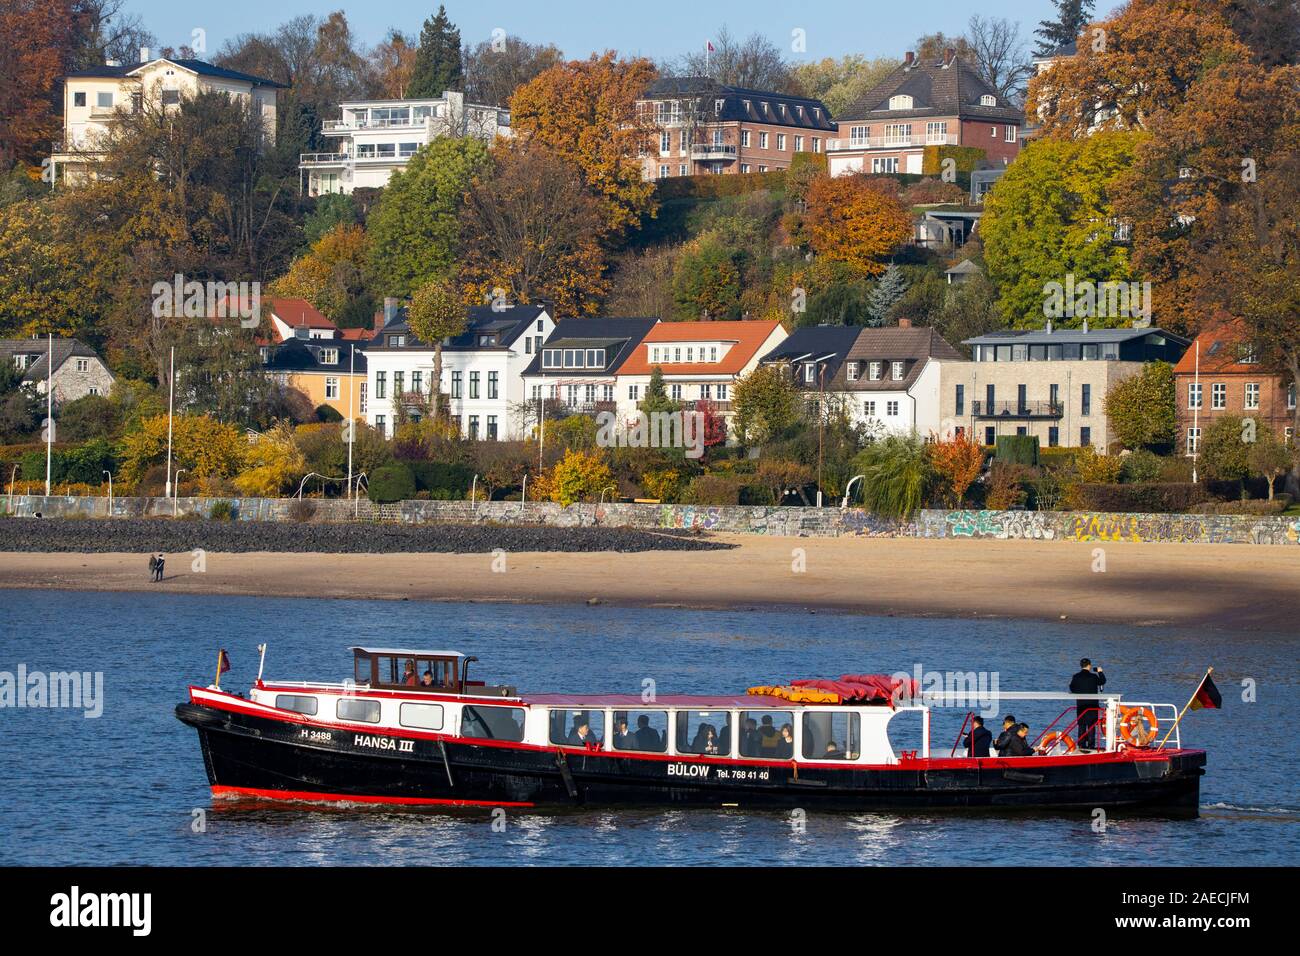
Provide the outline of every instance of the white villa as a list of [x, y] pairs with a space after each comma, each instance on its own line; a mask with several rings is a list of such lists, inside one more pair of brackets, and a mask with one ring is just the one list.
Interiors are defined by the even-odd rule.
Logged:
[[353, 101], [341, 103], [341, 119], [324, 121], [321, 134], [338, 144], [332, 151], [300, 154], [300, 181], [305, 192], [313, 196], [329, 193], [351, 193], [357, 188], [386, 186], [394, 171], [403, 168], [418, 149], [440, 136], [473, 136], [491, 143], [498, 136], [511, 136], [509, 111], [498, 107], [466, 104], [462, 93], [448, 91], [438, 98], [426, 99]]

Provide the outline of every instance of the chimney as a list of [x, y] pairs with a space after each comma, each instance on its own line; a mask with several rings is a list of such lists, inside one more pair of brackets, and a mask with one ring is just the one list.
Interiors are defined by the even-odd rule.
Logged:
[[955, 48], [950, 47], [945, 50], [944, 59], [944, 67], [946, 68], [950, 66], [955, 56]]
[[914, 62], [914, 53], [910, 51], [905, 52], [904, 67], [910, 69]]
[[140, 47], [140, 63], [146, 63], [150, 62], [150, 47]]
[[385, 297], [383, 307], [383, 321], [385, 326], [396, 319], [398, 314], [398, 299], [395, 297]]
[[898, 320], [898, 328], [912, 328], [912, 320], [907, 317], [900, 317]]

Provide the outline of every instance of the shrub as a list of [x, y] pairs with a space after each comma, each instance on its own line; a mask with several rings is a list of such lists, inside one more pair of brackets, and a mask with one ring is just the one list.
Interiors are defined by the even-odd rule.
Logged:
[[467, 497], [473, 483], [473, 471], [467, 466], [458, 463], [446, 462], [416, 462], [409, 465], [417, 490], [429, 492], [428, 497], [435, 500], [458, 500]]
[[991, 510], [1006, 510], [1023, 506], [1026, 502], [1028, 497], [1025, 485], [1035, 477], [1035, 470], [1026, 465], [996, 459], [990, 468], [987, 478], [987, 489], [985, 501], [985, 507]]
[[333, 423], [343, 421], [343, 415], [333, 407], [327, 404], [321, 404], [315, 408], [316, 417], [319, 421], [325, 423]]
[[213, 520], [220, 520], [229, 521], [234, 519], [234, 511], [232, 503], [227, 500], [217, 500], [212, 505], [209, 514], [209, 518]]
[[873, 443], [855, 457], [854, 465], [858, 473], [863, 475], [863, 502], [874, 513], [891, 517], [908, 517], [923, 506], [929, 494], [934, 477], [925, 446], [918, 437], [892, 435]]
[[295, 499], [290, 504], [288, 508], [288, 514], [291, 520], [302, 523], [309, 521], [316, 515], [317, 506], [315, 501], [308, 499]]
[[1243, 419], [1235, 416], [1226, 416], [1216, 420], [1205, 430], [1199, 456], [1202, 471], [1207, 478], [1223, 481], [1243, 480], [1250, 472], [1248, 457], [1251, 445], [1242, 440], [1245, 427]]
[[681, 496], [682, 503], [697, 505], [727, 506], [739, 504], [744, 481], [735, 476], [722, 474], [712, 473], [698, 476], [691, 481]]
[[656, 196], [661, 201], [675, 199], [715, 199], [727, 196], [734, 196], [756, 191], [784, 188], [785, 171], [741, 174], [725, 176], [703, 175], [662, 179], [656, 181]]
[[681, 474], [678, 470], [670, 468], [648, 471], [641, 476], [640, 484], [646, 496], [664, 501], [672, 501], [676, 500], [682, 487], [683, 479]]
[[1122, 457], [1100, 454], [1091, 445], [1080, 449], [1075, 458], [1075, 465], [1080, 481], [1085, 484], [1094, 484], [1115, 483], [1119, 481], [1123, 464]]
[[409, 499], [414, 495], [416, 489], [414, 477], [410, 468], [402, 464], [393, 464], [379, 467], [368, 478], [368, 495], [373, 502], [388, 503]]
[[565, 506], [581, 501], [593, 501], [613, 485], [613, 476], [603, 458], [596, 453], [568, 450], [552, 471], [549, 483], [549, 494], [551, 499]]
[[[956, 160], [956, 171], [968, 174], [976, 169], [981, 161], [987, 156], [985, 150], [975, 147], [967, 147], [951, 145], [932, 145], [923, 148], [922, 159], [922, 174], [926, 176], [937, 176], [943, 172], [943, 160], [950, 158]], [[969, 185], [969, 175], [966, 180]]]
[[1081, 483], [1074, 490], [1073, 499], [1078, 509], [1105, 512], [1162, 513], [1185, 513], [1207, 499], [1207, 493], [1201, 485], [1189, 483], [1166, 483], [1149, 482], [1129, 484], [1107, 484]]
[[1036, 467], [1039, 463], [1039, 440], [1036, 436], [1022, 435], [1003, 435], [996, 438], [995, 455], [998, 460], [1010, 464], [1018, 464]]
[[1197, 505], [1192, 509], [1195, 513], [1223, 515], [1247, 515], [1266, 516], [1284, 513], [1291, 504], [1290, 495], [1281, 494], [1271, 500], [1257, 500], [1213, 501]]
[[1149, 483], [1159, 481], [1163, 470], [1163, 459], [1149, 450], [1139, 449], [1121, 457], [1121, 480], [1127, 483]]

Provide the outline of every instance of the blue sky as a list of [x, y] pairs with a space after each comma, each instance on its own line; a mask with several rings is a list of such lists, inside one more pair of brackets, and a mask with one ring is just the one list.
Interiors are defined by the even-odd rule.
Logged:
[[[453, 0], [445, 5], [468, 43], [489, 39], [496, 27], [530, 41], [556, 43], [570, 57], [584, 57], [594, 50], [612, 49], [661, 59], [699, 48], [724, 23], [736, 37], [760, 31], [789, 52], [793, 29], [805, 30], [807, 53], [788, 55], [796, 61], [860, 52], [870, 56], [901, 56], [919, 35], [939, 31], [961, 35], [972, 12], [1019, 21], [1026, 40], [1032, 40], [1032, 29], [1055, 9], [1049, 0], [915, 0], [909, 4], [879, 0], [816, 0], [810, 4], [783, 0], [722, 0], [709, 4], [668, 3], [657, 5], [616, 0]], [[188, 44], [194, 28], [204, 29], [209, 55], [219, 49], [226, 39], [244, 32], [268, 30], [298, 14], [344, 10], [355, 33], [366, 44], [378, 43], [391, 25], [413, 34], [438, 3], [425, 0], [318, 3], [302, 0], [272, 3], [261, 0], [222, 0], [218, 3], [182, 4], [172, 0], [129, 0], [127, 9], [140, 15], [163, 46]], [[1112, 5], [1104, 1], [1097, 4], [1098, 12]]]

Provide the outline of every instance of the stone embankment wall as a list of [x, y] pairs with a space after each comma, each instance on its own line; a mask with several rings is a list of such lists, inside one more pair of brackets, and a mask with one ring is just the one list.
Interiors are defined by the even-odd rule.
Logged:
[[[780, 536], [849, 536], [976, 539], [1221, 543], [1296, 545], [1300, 542], [1300, 517], [1265, 516], [1000, 511], [924, 510], [908, 521], [884, 518], [856, 509], [826, 508], [621, 504], [563, 506], [549, 502], [406, 501], [381, 507], [368, 501], [272, 499], [227, 499], [234, 518], [242, 521], [387, 522], [422, 525], [488, 523], [561, 527], [603, 526], [648, 529], [680, 529]], [[107, 518], [108, 499], [101, 497], [0, 496], [0, 513], [22, 517]], [[112, 517], [208, 517], [219, 499], [115, 498]]]

